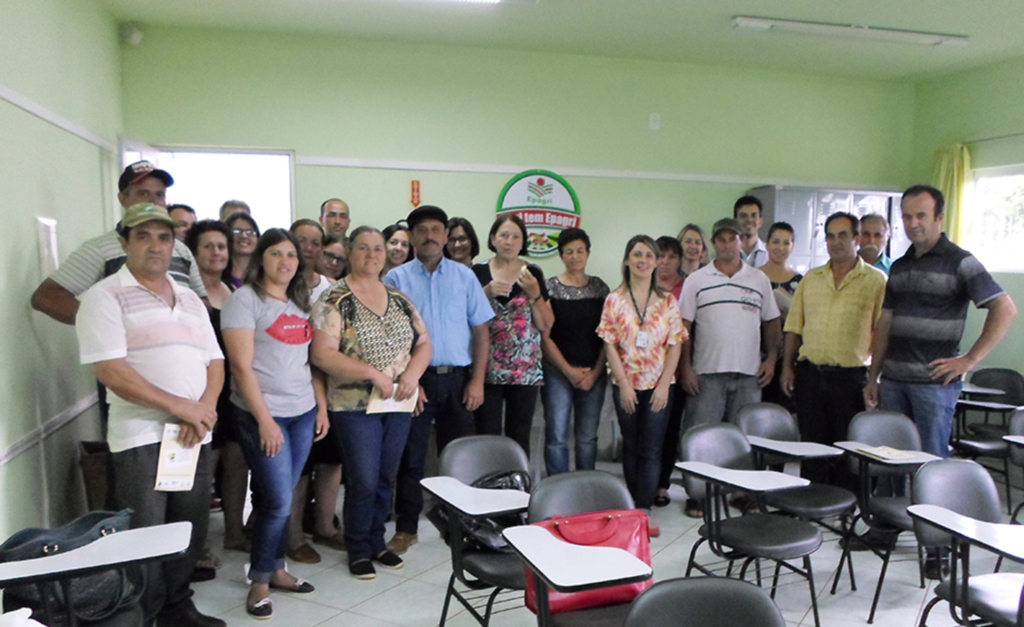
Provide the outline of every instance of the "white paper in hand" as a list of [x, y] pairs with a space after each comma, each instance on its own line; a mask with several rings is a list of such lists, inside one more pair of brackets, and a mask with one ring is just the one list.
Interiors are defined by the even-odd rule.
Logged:
[[201, 445], [196, 445], [189, 449], [183, 447], [180, 442], [181, 424], [165, 423], [160, 449], [155, 489], [155, 491], [189, 491], [193, 488], [199, 456], [201, 451]]
[[378, 388], [374, 387], [371, 392], [366, 411], [367, 414], [384, 413], [411, 413], [415, 410], [419, 392], [418, 388], [410, 398], [403, 401], [397, 401], [394, 396], [398, 386], [395, 384], [391, 397], [387, 399], [382, 398]]

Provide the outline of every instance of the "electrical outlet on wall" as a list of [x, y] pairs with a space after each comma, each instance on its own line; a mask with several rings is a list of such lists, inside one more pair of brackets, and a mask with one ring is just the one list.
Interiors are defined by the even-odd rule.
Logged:
[[660, 113], [656, 112], [649, 113], [649, 118], [648, 122], [650, 130], [655, 131], [660, 130], [661, 126], [661, 117]]

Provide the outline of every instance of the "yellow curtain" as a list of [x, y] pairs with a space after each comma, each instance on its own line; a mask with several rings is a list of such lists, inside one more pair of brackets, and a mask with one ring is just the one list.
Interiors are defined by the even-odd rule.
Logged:
[[954, 144], [936, 149], [936, 164], [932, 183], [945, 194], [946, 202], [945, 218], [948, 235], [953, 242], [961, 243], [966, 231], [966, 206], [967, 188], [970, 182], [971, 172], [971, 162], [969, 150], [965, 144]]

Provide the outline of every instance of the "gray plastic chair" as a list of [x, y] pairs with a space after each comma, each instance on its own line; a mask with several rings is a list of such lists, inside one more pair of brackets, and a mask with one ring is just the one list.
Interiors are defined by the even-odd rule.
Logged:
[[[849, 490], [836, 486], [816, 483], [807, 486], [768, 494], [763, 497], [764, 504], [785, 514], [815, 523], [843, 538], [848, 538], [852, 531], [852, 521], [857, 502], [856, 495]], [[783, 441], [800, 441], [798, 425], [792, 414], [782, 406], [771, 403], [752, 403], [741, 408], [737, 414], [735, 424], [748, 436], [757, 436]], [[851, 589], [856, 591], [852, 560], [847, 560], [851, 583]], [[777, 463], [785, 462], [789, 458], [779, 457]], [[829, 523], [833, 519], [838, 519], [839, 525]], [[772, 460], [762, 459], [769, 466]]]
[[[966, 624], [972, 614], [984, 621], [998, 625], [1020, 625], [1020, 599], [1024, 575], [999, 573], [971, 576], [964, 566], [969, 563], [969, 552], [947, 533], [923, 521], [914, 520], [914, 530], [920, 544], [926, 546], [951, 546], [953, 555], [950, 578], [944, 580], [935, 587], [935, 597], [925, 606], [919, 625], [924, 627], [931, 611], [939, 601], [951, 602], [950, 613], [959, 624]], [[915, 475], [913, 482], [913, 503], [938, 505], [965, 516], [986, 522], [997, 523], [1003, 521], [997, 488], [991, 476], [984, 467], [970, 460], [949, 459], [924, 464]], [[963, 567], [963, 577], [958, 581], [957, 575]], [[952, 592], [955, 586], [957, 590], [955, 602]], [[967, 603], [963, 604], [965, 588]]]
[[[696, 555], [700, 546], [706, 542], [714, 555], [727, 562], [726, 575], [731, 574], [733, 562], [742, 561], [739, 577], [744, 578], [749, 564], [754, 563], [760, 583], [759, 560], [764, 559], [774, 561], [776, 566], [772, 584], [772, 598], [777, 587], [780, 570], [784, 568], [808, 582], [816, 627], [820, 625], [810, 557], [822, 544], [822, 533], [809, 523], [778, 514], [752, 514], [730, 517], [722, 488], [684, 472], [684, 485], [690, 498], [705, 498], [704, 523], [698, 531], [700, 538], [694, 544], [688, 560], [686, 576], [695, 568], [706, 575], [713, 576], [719, 574], [714, 564], [703, 565], [697, 562]], [[732, 423], [704, 424], [691, 428], [683, 436], [681, 445], [683, 461], [699, 461], [725, 468], [749, 470], [753, 468], [753, 458], [750, 445], [742, 431]], [[802, 569], [787, 562], [802, 559]]]
[[[464, 547], [462, 530], [458, 519], [460, 514], [442, 503], [449, 517], [449, 540], [453, 571], [448, 584], [439, 626], [444, 627], [452, 597], [456, 598], [480, 624], [486, 627], [489, 623], [497, 595], [506, 590], [524, 590], [525, 581], [520, 560], [513, 554], [469, 550]], [[512, 438], [490, 435], [477, 435], [452, 440], [441, 452], [438, 475], [452, 477], [468, 485], [488, 475], [500, 472], [518, 470], [529, 472], [528, 459], [521, 447]], [[494, 588], [489, 595], [482, 616], [471, 599], [456, 589], [456, 580], [472, 591]]]
[[[527, 518], [528, 523], [535, 523], [557, 516], [568, 516], [585, 513], [616, 509], [634, 509], [634, 503], [626, 485], [621, 479], [602, 471], [587, 470], [558, 474], [542, 480], [535, 488], [531, 496]], [[538, 615], [538, 625], [546, 625], [554, 627], [622, 627], [630, 607], [630, 603], [624, 603], [542, 616]]]
[[[1010, 417], [1008, 425], [1008, 435], [1024, 436], [1024, 409], [1017, 409]], [[1013, 464], [1024, 469], [1024, 446], [1014, 445], [1010, 445], [1009, 450], [1009, 461]], [[1019, 516], [1024, 506], [1024, 501], [1021, 501], [1013, 511], [1011, 518], [1012, 522], [1016, 523], [1019, 522]]]
[[785, 627], [786, 624], [780, 611], [766, 592], [751, 583], [735, 579], [714, 577], [693, 578], [668, 580], [655, 584], [635, 599], [626, 618], [625, 627], [678, 627], [682, 625], [691, 625], [703, 627]]
[[[897, 466], [870, 463], [859, 459], [851, 459], [851, 468], [861, 481], [858, 497], [860, 511], [853, 521], [862, 520], [874, 530], [889, 534], [889, 542], [884, 550], [869, 549], [882, 559], [882, 565], [867, 623], [872, 624], [888, 566], [899, 535], [914, 530], [913, 522], [906, 509], [910, 504], [910, 496], [877, 496], [873, 494], [872, 479], [881, 478], [907, 476], [916, 471], [916, 467], [903, 465]], [[848, 439], [872, 446], [885, 446], [908, 451], [921, 451], [920, 435], [913, 421], [902, 413], [877, 410], [869, 410], [858, 414], [852, 419], [848, 431]], [[850, 541], [844, 547], [836, 577], [830, 593], [835, 594], [844, 562], [850, 559]], [[917, 546], [917, 556], [921, 589], [925, 587], [921, 547]]]
[[[979, 386], [1003, 390], [1002, 394], [997, 395], [985, 396], [984, 401], [1016, 406], [1024, 406], [1024, 375], [1012, 369], [1002, 368], [984, 368], [973, 373], [970, 379], [971, 383]], [[967, 425], [967, 431], [975, 434], [1001, 436], [1007, 434], [1007, 424], [996, 422], [989, 422], [990, 413], [985, 411], [985, 421], [981, 423], [971, 423]]]

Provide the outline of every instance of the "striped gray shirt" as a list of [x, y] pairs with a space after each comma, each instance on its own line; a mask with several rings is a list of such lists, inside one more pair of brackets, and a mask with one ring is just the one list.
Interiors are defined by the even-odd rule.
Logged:
[[[50, 277], [53, 280], [77, 297], [89, 288], [103, 279], [116, 273], [124, 265], [126, 258], [116, 231], [111, 231], [87, 241], [71, 254]], [[203, 284], [197, 265], [191, 252], [182, 242], [175, 240], [169, 272], [176, 282], [191, 289], [201, 298], [207, 298], [207, 292]]]

